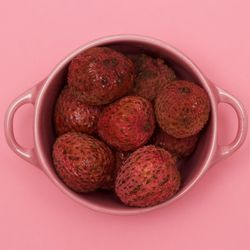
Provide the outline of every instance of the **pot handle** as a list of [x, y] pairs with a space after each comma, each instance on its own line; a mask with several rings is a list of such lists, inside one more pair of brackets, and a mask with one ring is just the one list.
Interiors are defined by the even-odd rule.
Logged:
[[214, 159], [214, 163], [215, 163], [229, 156], [241, 147], [241, 146], [245, 140], [247, 135], [248, 125], [247, 113], [243, 106], [237, 98], [230, 94], [226, 91], [222, 89], [217, 87], [218, 95], [218, 103], [225, 103], [230, 105], [235, 111], [237, 116], [238, 122], [238, 127], [236, 135], [234, 139], [230, 144], [226, 145], [218, 145], [218, 146]]
[[7, 110], [5, 116], [5, 134], [7, 142], [10, 148], [19, 156], [28, 162], [38, 167], [39, 167], [39, 164], [35, 149], [35, 148], [28, 149], [23, 147], [16, 141], [13, 128], [13, 122], [16, 111], [22, 106], [26, 104], [30, 104], [35, 105], [37, 95], [43, 82], [41, 82], [30, 89], [26, 91], [15, 99], [10, 105]]

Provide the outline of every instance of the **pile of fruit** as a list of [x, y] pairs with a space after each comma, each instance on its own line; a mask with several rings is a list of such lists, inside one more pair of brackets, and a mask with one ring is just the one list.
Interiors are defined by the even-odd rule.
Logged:
[[61, 92], [56, 102], [54, 114], [54, 124], [57, 138], [53, 146], [53, 159], [56, 172], [63, 182], [70, 188], [79, 193], [88, 193], [98, 189], [105, 189], [115, 193], [124, 205], [140, 207], [152, 206], [161, 203], [175, 195], [181, 184], [181, 176], [177, 166], [177, 161], [190, 155], [195, 149], [200, 132], [208, 121], [210, 110], [210, 104], [208, 96], [204, 89], [197, 84], [184, 80], [177, 79], [175, 72], [161, 59], [142, 54], [126, 55], [107, 47], [94, 47], [83, 52], [74, 58], [71, 62], [68, 69], [67, 84]]

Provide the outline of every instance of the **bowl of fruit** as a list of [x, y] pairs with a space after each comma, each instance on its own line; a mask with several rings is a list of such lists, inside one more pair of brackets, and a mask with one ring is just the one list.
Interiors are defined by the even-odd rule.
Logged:
[[[71, 53], [60, 62], [46, 78], [19, 96], [10, 104], [5, 117], [5, 135], [10, 148], [18, 155], [40, 169], [67, 195], [81, 204], [97, 211], [113, 214], [138, 214], [165, 206], [182, 197], [201, 177], [217, 161], [229, 156], [239, 148], [245, 140], [247, 132], [247, 115], [241, 103], [232, 95], [211, 83], [194, 63], [177, 49], [164, 42], [149, 37], [133, 35], [117, 35], [98, 39], [82, 46]], [[27, 149], [17, 143], [13, 130], [13, 119], [18, 108], [27, 103], [34, 104], [34, 148]], [[218, 103], [228, 103], [236, 112], [238, 123], [238, 129], [234, 140], [228, 145], [218, 145]]]

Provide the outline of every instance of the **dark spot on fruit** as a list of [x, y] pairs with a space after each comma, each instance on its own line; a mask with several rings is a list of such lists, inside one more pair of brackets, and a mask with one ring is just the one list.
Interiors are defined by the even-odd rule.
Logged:
[[113, 67], [117, 66], [118, 62], [116, 58], [112, 58], [110, 59], [105, 59], [103, 62], [103, 63], [105, 66], [110, 67], [110, 66]]
[[110, 49], [106, 48], [107, 47], [102, 47], [103, 52], [107, 53], [106, 54], [110, 53]]
[[143, 129], [146, 133], [149, 129], [150, 131], [151, 126], [150, 122], [148, 122], [144, 125]]
[[79, 157], [75, 156], [69, 156], [70, 161], [71, 160], [75, 160], [78, 161], [79, 159]]
[[117, 78], [117, 82], [116, 80], [117, 84], [122, 84], [124, 80], [124, 75], [120, 73], [118, 73]]
[[182, 93], [190, 93], [191, 91], [189, 87], [187, 87], [183, 86], [185, 87], [181, 87], [177, 89]]
[[117, 59], [116, 58], [112, 58], [111, 60], [112, 66], [116, 66], [118, 63]]
[[168, 182], [169, 178], [169, 175], [168, 175], [164, 178], [163, 179], [159, 184], [159, 186], [161, 186]]
[[129, 194], [131, 194], [129, 195], [133, 194], [137, 193], [140, 189], [141, 185], [137, 185], [133, 190], [131, 190]]
[[181, 116], [179, 120], [181, 124], [182, 125], [186, 127], [188, 127], [191, 123], [192, 122], [190, 118], [186, 116], [182, 116], [182, 118]]
[[106, 77], [102, 77], [101, 81], [102, 85], [103, 86], [104, 86], [108, 83], [108, 79]]
[[157, 75], [153, 72], [149, 70], [144, 70], [146, 71], [142, 71], [139, 75], [139, 78], [144, 79], [146, 79], [151, 78], [156, 76]]

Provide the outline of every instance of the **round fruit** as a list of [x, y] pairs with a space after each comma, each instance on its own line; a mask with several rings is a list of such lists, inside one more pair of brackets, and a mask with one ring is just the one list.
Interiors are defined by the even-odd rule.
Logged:
[[183, 138], [191, 136], [198, 133], [204, 126], [208, 120], [210, 111], [210, 103], [209, 98], [205, 90], [197, 84], [183, 80], [179, 80], [170, 83], [163, 88], [157, 97], [155, 103], [155, 108], [156, 118], [161, 128], [168, 134], [177, 138]]
[[93, 191], [101, 186], [105, 180], [106, 176], [111, 172], [114, 166], [114, 158], [112, 153], [110, 149], [102, 142], [89, 135], [79, 133], [71, 132], [58, 137], [53, 147], [53, 159], [56, 171], [65, 184], [74, 191], [82, 193]]
[[78, 92], [84, 102], [93, 105], [100, 105], [109, 103], [123, 96], [131, 90], [133, 86], [134, 76], [134, 66], [131, 60], [122, 54], [116, 51], [106, 47], [93, 47], [83, 52], [77, 56], [71, 61], [68, 72], [68, 80], [69, 86]]
[[120, 151], [127, 151], [134, 150], [146, 143], [153, 133], [155, 126], [155, 121], [153, 109], [151, 103], [147, 100], [141, 97], [133, 96], [126, 96], [105, 108], [100, 117], [97, 126], [100, 137], [107, 143], [112, 146], [116, 149]]
[[159, 92], [162, 87], [166, 85], [170, 82], [176, 79], [174, 71], [169, 67], [165, 64], [163, 60], [159, 58], [155, 59], [151, 57], [144, 54], [140, 54], [138, 55], [134, 55], [130, 57], [134, 62], [136, 69], [137, 75], [135, 79], [135, 85], [133, 91], [133, 93], [137, 95], [145, 98], [151, 101], [153, 101]]
[[172, 197], [178, 190], [180, 186], [180, 175], [177, 169], [175, 160], [171, 157], [173, 156], [164, 149], [150, 145], [141, 148], [132, 153], [118, 173], [115, 184], [115, 191], [117, 195], [123, 203], [129, 206], [144, 207], [156, 205]]
[[158, 129], [155, 134], [153, 140], [153, 144], [157, 146], [161, 147], [173, 154], [174, 156], [182, 158], [188, 156], [194, 151], [199, 135], [200, 134], [196, 134], [188, 137], [182, 138], [176, 138], [170, 135], [169, 135], [162, 130]]
[[61, 135], [68, 132], [80, 132], [84, 133], [91, 134], [96, 131], [97, 121], [99, 117], [101, 112], [100, 107], [95, 106], [91, 106], [83, 102], [77, 98], [67, 86], [61, 93], [58, 98], [56, 103], [54, 115], [54, 122], [56, 131], [58, 135]]

